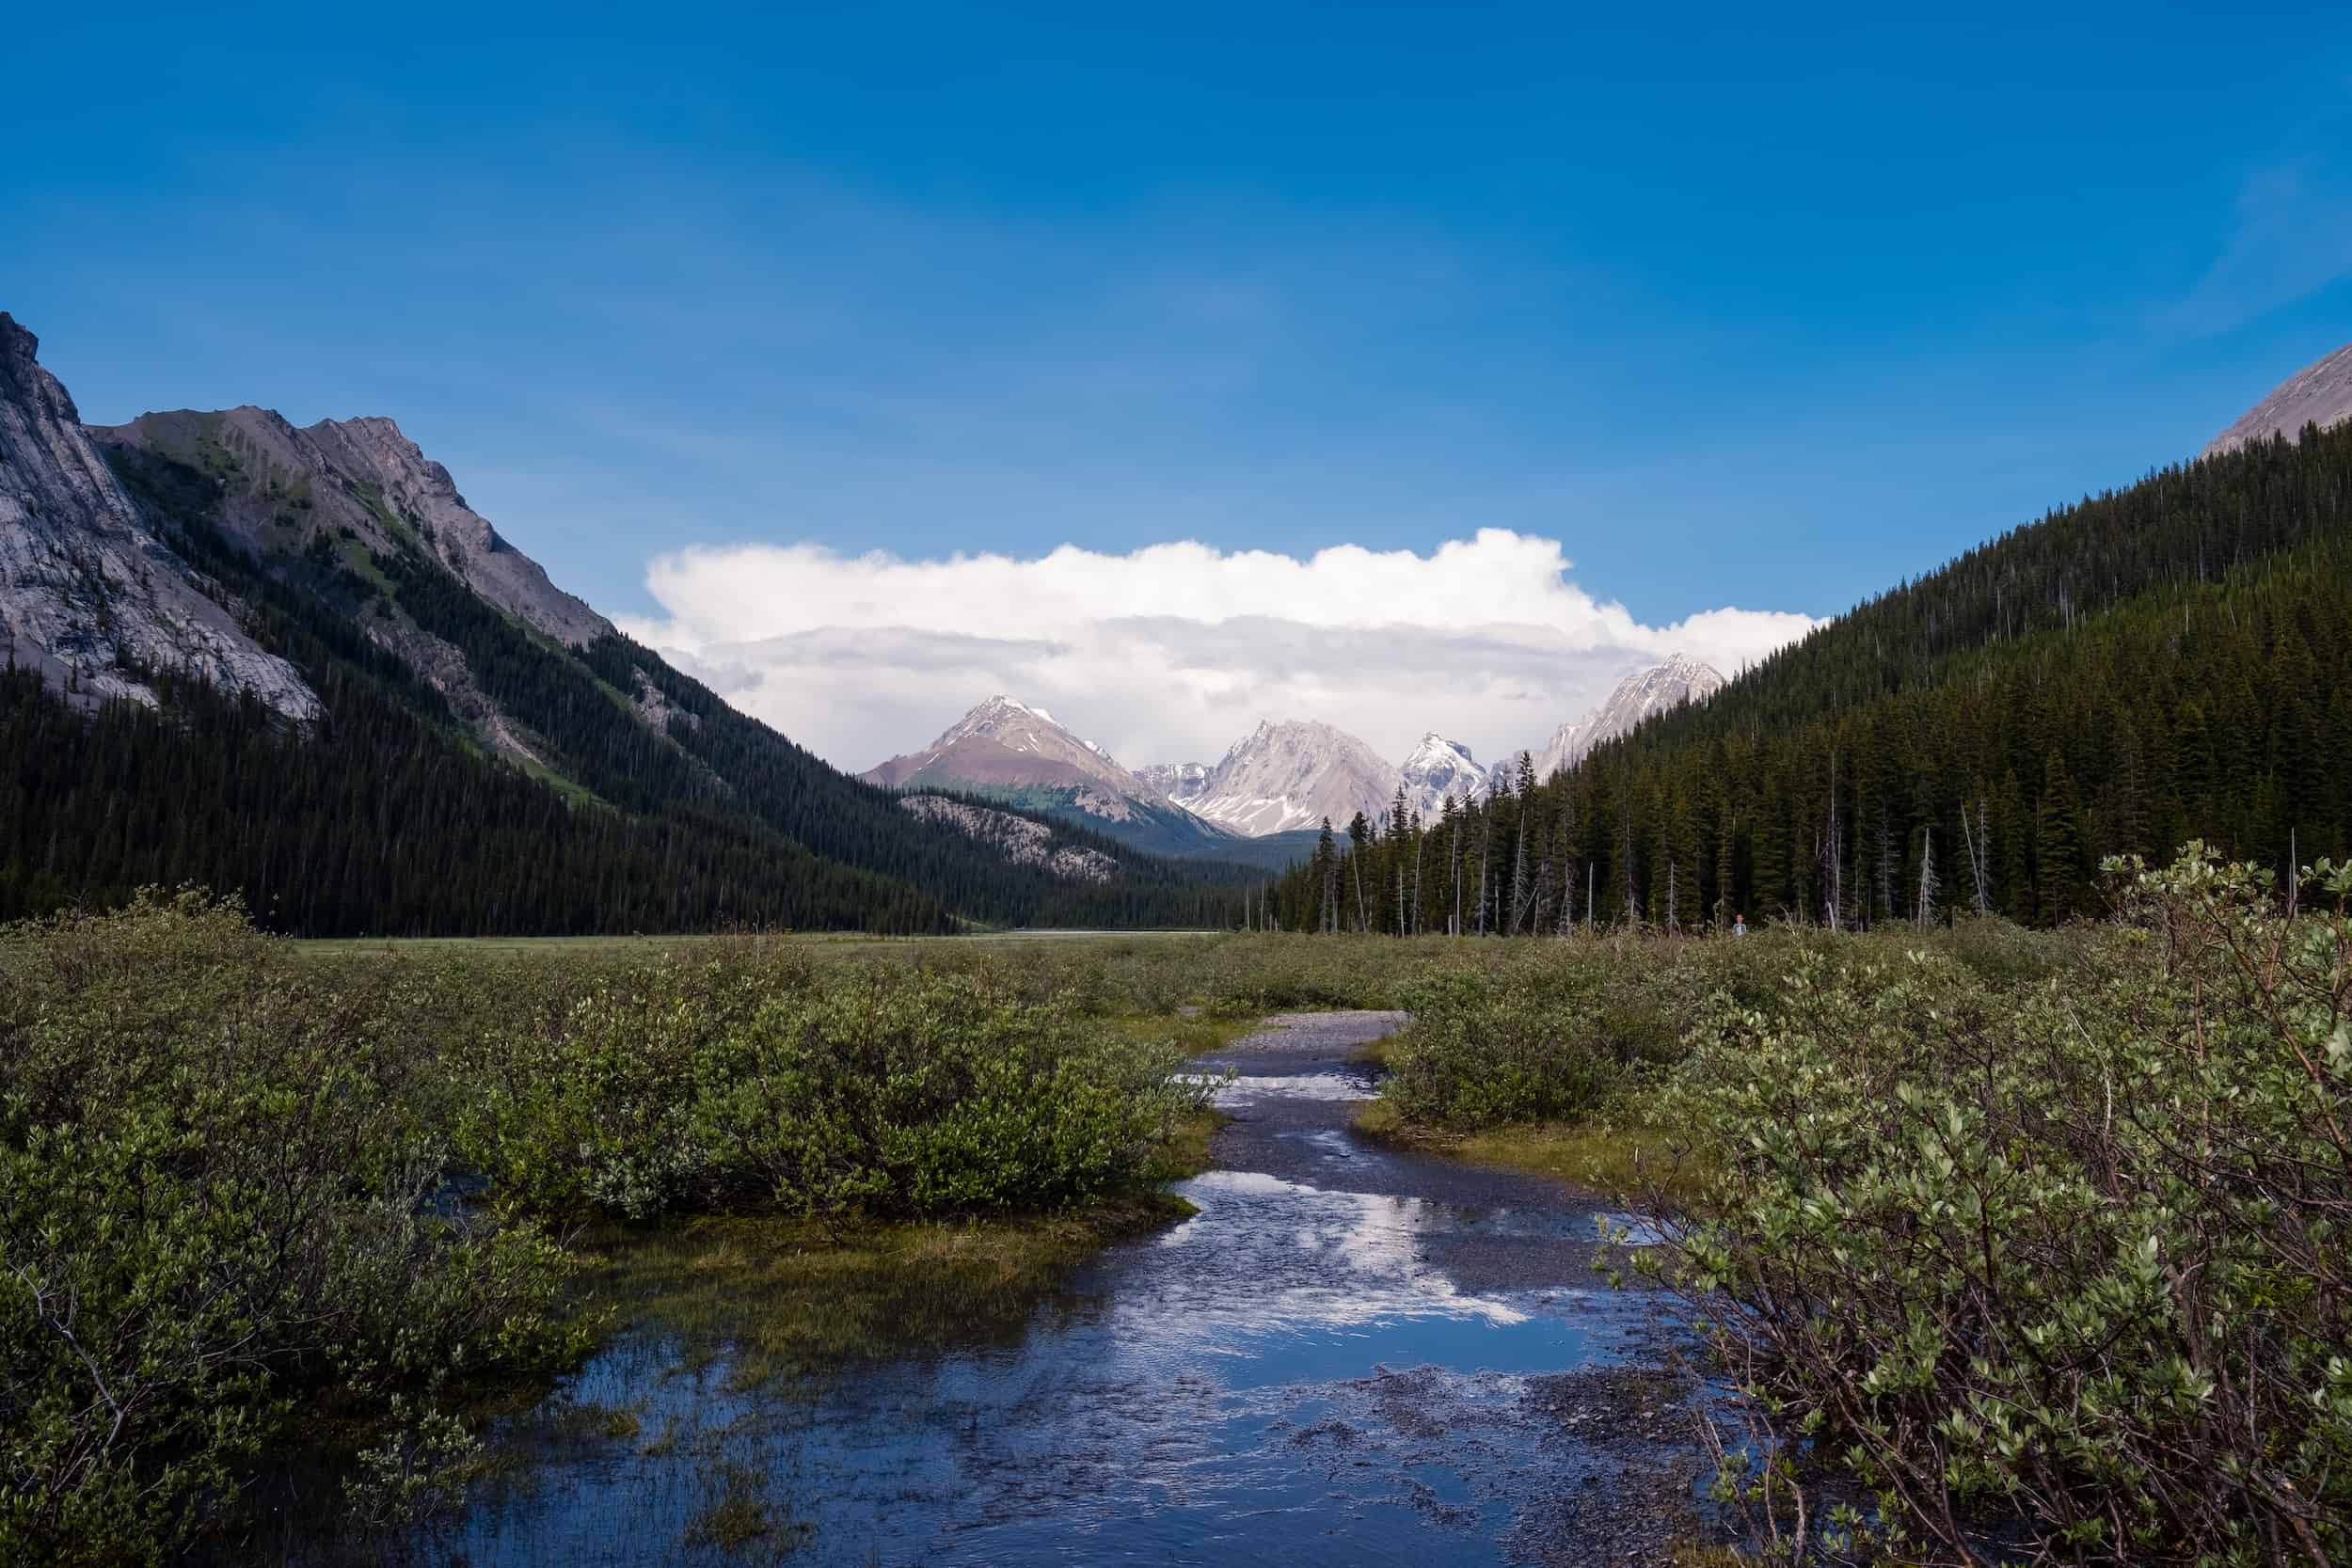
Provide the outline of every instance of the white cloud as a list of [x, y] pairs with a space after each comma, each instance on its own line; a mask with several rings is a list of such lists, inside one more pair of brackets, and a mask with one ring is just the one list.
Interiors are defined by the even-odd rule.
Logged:
[[1301, 559], [1263, 550], [1224, 552], [1187, 540], [1114, 555], [1065, 545], [1038, 559], [984, 554], [911, 561], [880, 551], [850, 556], [813, 545], [696, 546], [655, 559], [646, 584], [665, 614], [621, 624], [733, 701], [839, 766], [855, 770], [924, 744], [979, 699], [1000, 690], [1052, 708], [1059, 719], [1126, 763], [1214, 758], [1263, 717], [1326, 719], [1400, 759], [1427, 728], [1470, 744], [1482, 758], [1542, 744], [1557, 722], [1581, 715], [1624, 673], [1681, 650], [1728, 672], [1801, 635], [1816, 623], [1801, 614], [1721, 607], [1654, 626], [1576, 585], [1560, 542], [1490, 528], [1424, 554], [1338, 546]]

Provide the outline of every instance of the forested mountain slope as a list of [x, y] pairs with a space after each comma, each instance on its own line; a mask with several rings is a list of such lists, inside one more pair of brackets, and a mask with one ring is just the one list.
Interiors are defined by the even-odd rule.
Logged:
[[[2352, 426], [2250, 444], [2053, 513], [1865, 604], [1726, 685], [1708, 702], [1660, 714], [1534, 789], [1375, 847], [1363, 880], [1375, 927], [1450, 922], [1459, 865], [1463, 927], [1473, 929], [1633, 919], [1678, 927], [1781, 915], [1856, 926], [1979, 906], [2044, 925], [2095, 909], [2097, 861], [2109, 853], [2166, 854], [2191, 836], [2273, 865], [2352, 850]], [[1327, 919], [1335, 873], [1315, 866], [1292, 879], [1279, 906], [1292, 925]]]
[[[1126, 852], [1110, 879], [1078, 883], [900, 808], [889, 794], [849, 779], [622, 637], [498, 536], [388, 420], [326, 421], [303, 431], [249, 407], [224, 414], [154, 414], [115, 430], [53, 432], [78, 458], [146, 546], [124, 571], [71, 574], [69, 664], [13, 657], [0, 681], [0, 918], [115, 899], [139, 884], [193, 881], [244, 894], [265, 922], [306, 933], [669, 931], [745, 925], [942, 931], [961, 924], [1198, 924], [1216, 918], [1222, 866], [1182, 872]], [[283, 669], [302, 705], [195, 661], [154, 657], [155, 639], [87, 637], [143, 615], [148, 579], [175, 583], [237, 638], [244, 666]], [[10, 451], [6, 479], [45, 526], [78, 546], [90, 511]], [[1055, 846], [1109, 853], [1094, 835], [1051, 824]], [[31, 362], [31, 336], [4, 325]]]

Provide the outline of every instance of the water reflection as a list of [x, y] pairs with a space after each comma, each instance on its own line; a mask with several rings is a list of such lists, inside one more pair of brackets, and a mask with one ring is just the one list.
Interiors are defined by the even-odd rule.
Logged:
[[[1530, 1507], [1603, 1474], [1608, 1462], [1563, 1425], [1545, 1375], [1621, 1359], [1639, 1304], [1587, 1287], [1591, 1214], [1538, 1202], [1457, 1206], [1398, 1191], [1359, 1192], [1236, 1169], [1204, 1174], [1179, 1187], [1200, 1212], [1161, 1235], [1108, 1252], [1038, 1312], [1022, 1343], [865, 1368], [818, 1388], [732, 1390], [724, 1364], [685, 1372], [660, 1341], [633, 1337], [600, 1355], [567, 1388], [568, 1398], [633, 1412], [639, 1434], [558, 1455], [514, 1490], [479, 1499], [448, 1544], [471, 1565], [736, 1561], [717, 1544], [688, 1540], [694, 1520], [732, 1488], [766, 1499], [771, 1527], [751, 1550], [796, 1549], [794, 1560], [895, 1563], [1496, 1563], [1528, 1560]], [[1334, 1175], [1395, 1158], [1357, 1144], [1344, 1126], [1361, 1080], [1341, 1071], [1261, 1072], [1225, 1089], [1236, 1103], [1286, 1103], [1278, 1137], [1304, 1139]], [[1469, 1289], [1454, 1258], [1468, 1249], [1511, 1289]]]

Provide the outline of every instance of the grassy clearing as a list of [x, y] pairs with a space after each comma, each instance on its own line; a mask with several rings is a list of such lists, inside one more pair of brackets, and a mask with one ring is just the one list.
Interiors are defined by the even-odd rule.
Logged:
[[1120, 1014], [1097, 1021], [1097, 1026], [1136, 1046], [1168, 1045], [1186, 1056], [1199, 1056], [1226, 1047], [1261, 1027], [1258, 1020], [1197, 1013], [1187, 1014]]
[[372, 937], [287, 940], [286, 946], [299, 956], [316, 958], [456, 958], [520, 956], [598, 959], [702, 954], [755, 942], [784, 943], [814, 949], [849, 948], [882, 950], [912, 946], [923, 942], [949, 942], [975, 940], [970, 938], [889, 939], [844, 933], [795, 934], [755, 938], [720, 934], [454, 937]]
[[1635, 1203], [1661, 1197], [1684, 1206], [1696, 1200], [1705, 1185], [1708, 1166], [1696, 1150], [1658, 1130], [1595, 1121], [1515, 1124], [1471, 1132], [1459, 1132], [1410, 1122], [1390, 1100], [1366, 1102], [1354, 1118], [1355, 1132], [1371, 1140], [1485, 1165], [1549, 1177], [1619, 1202]]
[[702, 1217], [667, 1229], [599, 1235], [592, 1293], [638, 1325], [675, 1335], [696, 1360], [732, 1354], [734, 1382], [743, 1387], [914, 1350], [1017, 1334], [1032, 1307], [1074, 1266], [1107, 1243], [1148, 1230], [1184, 1213], [1182, 1201], [1155, 1194], [1138, 1194], [1101, 1203], [1082, 1213], [953, 1222], [925, 1221], [862, 1227], [834, 1235], [803, 1220]]
[[694, 952], [750, 943], [777, 943], [831, 956], [903, 956], [927, 950], [946, 951], [979, 944], [1051, 943], [1082, 946], [1090, 943], [1180, 942], [1224, 935], [1216, 932], [1166, 931], [1123, 932], [977, 929], [954, 936], [887, 937], [853, 932], [797, 931], [756, 934], [691, 933], [563, 936], [371, 937], [286, 939], [292, 951], [313, 958], [383, 957], [387, 958], [537, 956], [596, 958]]

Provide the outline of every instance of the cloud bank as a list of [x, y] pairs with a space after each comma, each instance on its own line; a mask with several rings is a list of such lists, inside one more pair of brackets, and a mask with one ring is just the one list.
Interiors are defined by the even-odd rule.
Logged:
[[996, 691], [1042, 706], [1127, 764], [1214, 759], [1263, 718], [1317, 718], [1339, 725], [1397, 760], [1430, 728], [1471, 746], [1481, 759], [1542, 745], [1557, 723], [1581, 715], [1626, 673], [1682, 650], [1730, 673], [1814, 626], [1804, 614], [1724, 607], [1656, 626], [1577, 586], [1560, 541], [1490, 528], [1423, 553], [1339, 546], [1303, 557], [1174, 541], [1115, 555], [1067, 544], [1039, 558], [981, 554], [913, 561], [881, 551], [851, 555], [813, 545], [696, 546], [655, 558], [645, 578], [662, 615], [621, 620], [624, 629], [834, 765], [855, 771], [926, 743], [969, 706]]

